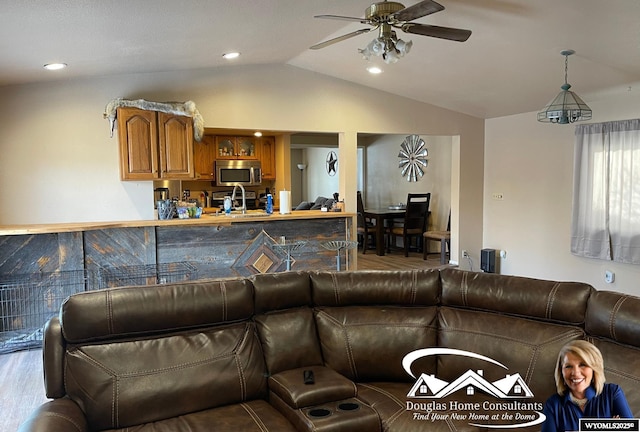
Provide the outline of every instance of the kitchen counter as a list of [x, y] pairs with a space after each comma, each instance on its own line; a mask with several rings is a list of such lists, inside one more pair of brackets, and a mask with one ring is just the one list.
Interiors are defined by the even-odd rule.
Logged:
[[261, 210], [248, 210], [244, 216], [239, 212], [234, 212], [231, 216], [227, 216], [222, 213], [216, 214], [216, 208], [205, 208], [204, 213], [200, 218], [184, 219], [123, 221], [99, 222], [87, 222], [44, 224], [0, 225], [0, 236], [36, 234], [66, 233], [119, 228], [148, 227], [156, 227], [214, 225], [223, 226], [239, 223], [253, 223], [269, 221], [286, 221], [316, 219], [327, 219], [334, 218], [355, 217], [354, 213], [334, 212], [324, 212], [317, 210], [294, 211], [288, 214], [281, 214], [276, 211], [270, 215]]
[[[0, 267], [0, 280], [28, 279], [33, 275], [84, 275], [87, 290], [114, 286], [162, 283], [172, 281], [241, 276], [285, 271], [291, 263], [291, 270], [332, 269], [336, 267], [336, 252], [325, 248], [328, 241], [351, 241], [356, 214], [346, 212], [296, 211], [289, 214], [274, 213], [269, 215], [259, 210], [250, 210], [244, 215], [239, 212], [229, 216], [219, 213], [213, 208], [196, 219], [148, 220], [0, 226], [0, 243], [4, 252]], [[304, 243], [304, 247], [297, 249], [290, 263], [279, 246], [283, 241]], [[345, 263], [353, 263], [355, 258], [354, 250], [341, 252]]]

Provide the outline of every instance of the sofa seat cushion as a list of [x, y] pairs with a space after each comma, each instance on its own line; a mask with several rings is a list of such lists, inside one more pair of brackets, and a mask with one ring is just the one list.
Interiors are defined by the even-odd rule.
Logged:
[[65, 381], [68, 395], [85, 413], [92, 430], [119, 428], [157, 421], [229, 404], [267, 397], [266, 369], [259, 341], [252, 321], [226, 326], [134, 340], [120, 340], [109, 343], [98, 343], [82, 345], [68, 345], [65, 359]]
[[121, 429], [114, 429], [104, 432], [204, 432], [219, 431], [256, 432], [295, 432], [295, 428], [273, 407], [263, 400], [254, 400], [245, 402], [188, 414], [164, 420]]
[[[338, 401], [356, 396], [356, 388], [353, 382], [329, 368], [322, 366], [307, 367], [284, 371], [269, 377], [268, 381], [269, 389], [292, 408], [302, 408], [320, 404], [332, 401]], [[311, 371], [313, 374], [313, 383], [306, 383], [304, 377], [305, 371]]]
[[[348, 306], [350, 307], [322, 307], [316, 309], [316, 322], [325, 364], [339, 373], [356, 382], [373, 381], [405, 381], [413, 379], [403, 370], [402, 361], [405, 355], [417, 349], [436, 345], [436, 319], [437, 307], [420, 307]], [[428, 359], [419, 365], [424, 369], [435, 371], [435, 359]]]
[[[421, 432], [425, 431], [444, 432], [458, 431], [463, 432], [476, 432], [482, 429], [469, 425], [467, 421], [455, 420], [451, 418], [447, 403], [432, 399], [411, 399], [407, 396], [413, 384], [408, 383], [374, 382], [370, 383], [357, 383], [358, 399], [372, 407], [379, 414], [384, 432]], [[447, 408], [419, 410], [412, 402], [418, 403], [437, 408], [437, 404], [444, 404]]]
[[543, 402], [556, 391], [553, 374], [558, 353], [563, 345], [572, 340], [585, 338], [583, 330], [577, 327], [484, 312], [442, 307], [439, 312], [439, 321], [440, 325], [438, 339], [440, 348], [456, 349], [483, 356], [485, 358], [477, 358], [464, 354], [443, 354], [438, 362], [437, 378], [449, 383], [461, 377], [461, 373], [467, 371], [481, 376], [483, 380], [494, 384], [499, 380], [518, 382], [518, 388], [527, 394], [525, 386], [534, 394], [532, 400]]

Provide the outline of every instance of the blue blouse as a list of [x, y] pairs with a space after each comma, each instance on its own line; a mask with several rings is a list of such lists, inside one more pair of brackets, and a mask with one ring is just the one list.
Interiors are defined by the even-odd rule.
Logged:
[[633, 418], [633, 415], [624, 395], [623, 391], [618, 385], [610, 383], [606, 383], [601, 394], [596, 396], [596, 390], [591, 386], [586, 390], [586, 395], [587, 401], [584, 412], [577, 406], [571, 402], [568, 391], [563, 397], [556, 393], [546, 401], [543, 411], [546, 417], [542, 427], [542, 432], [554, 432], [579, 431], [579, 418], [611, 418], [618, 416], [621, 418]]

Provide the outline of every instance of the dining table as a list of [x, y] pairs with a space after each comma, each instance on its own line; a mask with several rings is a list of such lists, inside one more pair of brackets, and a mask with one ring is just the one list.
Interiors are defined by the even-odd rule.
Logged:
[[364, 217], [375, 220], [376, 244], [376, 254], [383, 257], [385, 254], [385, 239], [384, 241], [385, 228], [387, 221], [391, 221], [395, 219], [404, 219], [406, 211], [405, 209], [392, 209], [387, 207], [385, 208], [370, 208], [364, 210]]

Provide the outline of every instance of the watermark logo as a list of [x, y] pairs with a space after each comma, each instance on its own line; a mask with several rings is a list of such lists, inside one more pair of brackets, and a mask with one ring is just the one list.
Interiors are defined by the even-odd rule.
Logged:
[[[429, 402], [407, 401], [407, 411], [414, 411], [413, 418], [422, 421], [451, 420], [467, 421], [472, 426], [501, 429], [528, 427], [542, 423], [545, 419], [542, 409], [542, 403], [533, 401], [522, 401], [535, 397], [529, 388], [519, 373], [505, 373], [504, 377], [493, 381], [485, 380], [482, 370], [468, 370], [452, 381], [441, 380], [433, 374], [420, 373], [417, 377], [412, 371], [411, 366], [417, 359], [437, 355], [452, 355], [482, 360], [508, 370], [507, 366], [491, 358], [475, 353], [463, 350], [444, 348], [427, 348], [411, 352], [403, 358], [402, 366], [407, 373], [416, 380], [406, 396], [412, 399], [433, 399]], [[478, 394], [487, 395], [484, 401], [461, 402], [452, 398], [461, 393], [469, 397]], [[437, 400], [448, 398], [446, 403]]]
[[632, 432], [640, 430], [640, 419], [603, 419], [583, 418], [579, 420], [579, 431], [584, 432], [586, 431], [595, 432], [624, 431], [630, 431]]

